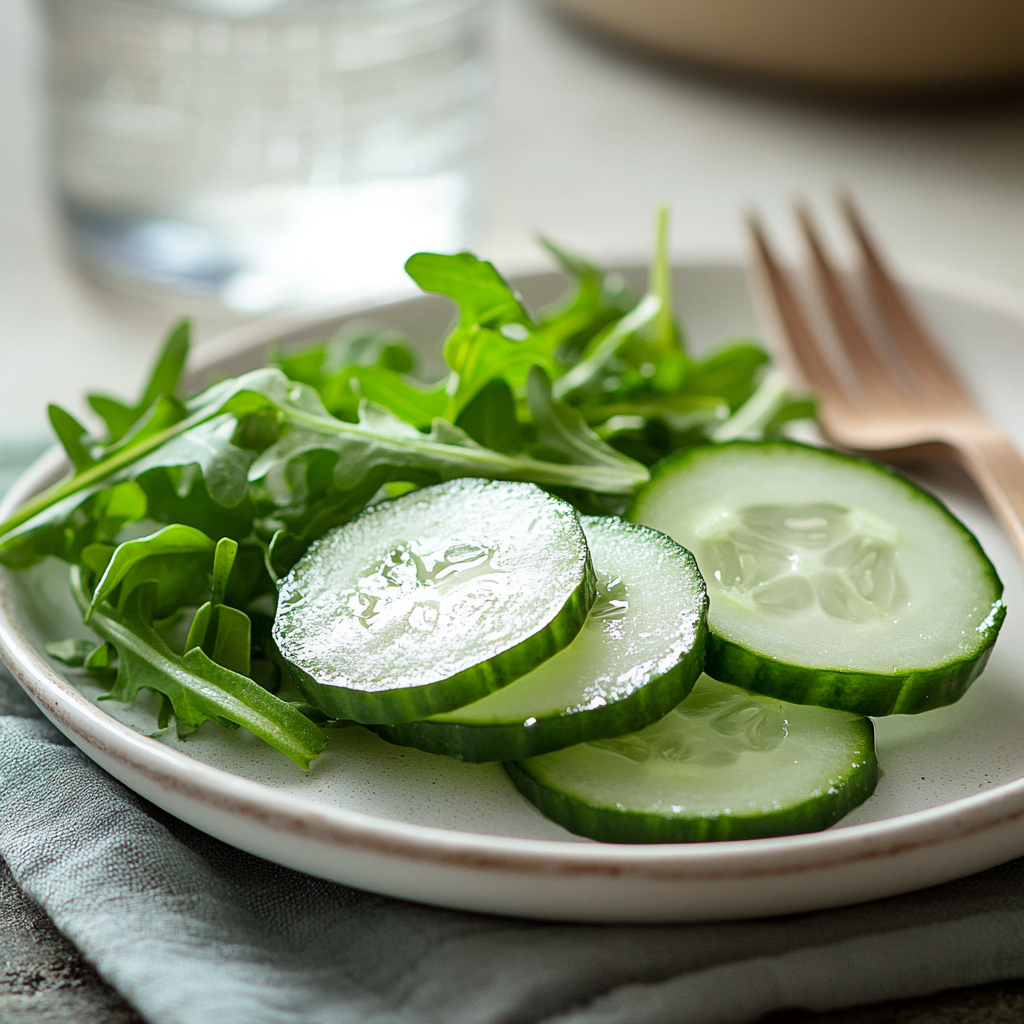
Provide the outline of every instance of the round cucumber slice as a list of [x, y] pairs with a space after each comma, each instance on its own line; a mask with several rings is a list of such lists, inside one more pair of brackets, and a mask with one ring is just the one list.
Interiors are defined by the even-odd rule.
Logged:
[[687, 699], [657, 723], [629, 736], [590, 742], [505, 766], [516, 787], [544, 814], [572, 832], [606, 842], [629, 843], [693, 842], [749, 839], [817, 831], [829, 827], [872, 794], [879, 778], [871, 722], [863, 717], [825, 709], [792, 704], [750, 693], [703, 676]]
[[297, 681], [306, 699], [329, 715], [369, 724], [414, 720], [467, 704], [525, 674], [569, 643], [579, 631], [594, 600], [596, 582], [583, 531], [572, 507], [531, 484], [459, 479], [422, 489], [373, 507], [315, 542], [279, 586], [279, 608], [272, 633], [282, 655], [296, 669]]
[[598, 580], [598, 596], [585, 625], [570, 645], [512, 684], [460, 709], [420, 721], [380, 727], [377, 732], [390, 741], [469, 761], [516, 760], [592, 739], [632, 732], [662, 717], [686, 696], [704, 666], [706, 590], [691, 553], [661, 533], [612, 518], [593, 517], [581, 519]]
[[666, 461], [634, 501], [627, 518], [664, 531], [694, 552], [708, 587], [710, 602], [707, 672], [717, 678], [786, 700], [875, 715], [921, 712], [957, 701], [983, 669], [1005, 614], [1001, 581], [973, 535], [935, 498], [879, 464], [792, 442], [738, 442], [692, 449]]

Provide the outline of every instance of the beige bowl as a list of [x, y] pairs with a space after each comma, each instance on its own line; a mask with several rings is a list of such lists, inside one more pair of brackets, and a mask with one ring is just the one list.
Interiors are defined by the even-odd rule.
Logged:
[[1024, 77], [1024, 0], [555, 0], [564, 8], [594, 25], [633, 42], [703, 64], [798, 84], [827, 86], [840, 91], [903, 92], [954, 91], [1004, 85]]

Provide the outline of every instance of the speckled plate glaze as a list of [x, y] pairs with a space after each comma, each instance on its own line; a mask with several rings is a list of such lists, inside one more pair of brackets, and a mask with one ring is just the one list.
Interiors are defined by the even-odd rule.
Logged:
[[[388, 744], [356, 726], [339, 732], [309, 773], [244, 733], [207, 726], [186, 741], [150, 739], [153, 708], [94, 702], [100, 691], [44, 656], [45, 640], [86, 634], [68, 598], [62, 566], [47, 565], [23, 574], [0, 571], [0, 653], [33, 699], [63, 733], [97, 763], [145, 798], [216, 837], [287, 866], [378, 892], [444, 906], [530, 917], [599, 921], [662, 921], [738, 918], [803, 911], [882, 897], [949, 880], [1024, 854], [1024, 639], [1019, 624], [1023, 582], [1010, 547], [969, 484], [953, 468], [920, 466], [922, 483], [936, 491], [977, 534], [1005, 581], [1009, 615], [987, 671], [959, 704], [923, 715], [877, 720], [878, 757], [884, 774], [875, 796], [824, 833], [765, 840], [694, 845], [612, 846], [582, 840], [546, 820], [517, 793], [498, 766], [465, 764]], [[1024, 378], [1024, 301], [984, 286], [930, 274], [909, 279], [923, 312], [991, 415], [1023, 444], [1024, 421], [1017, 382]], [[258, 366], [270, 342], [300, 343], [357, 317], [393, 324], [424, 345], [437, 345], [451, 314], [445, 301], [419, 297], [304, 325], [258, 324], [201, 351], [194, 383]], [[697, 351], [727, 337], [760, 333], [742, 267], [736, 264], [703, 262], [677, 268], [675, 293]], [[0, 507], [1, 517], [64, 471], [60, 454], [51, 452], [25, 474]], [[528, 303], [552, 299], [565, 283], [557, 274], [541, 274], [516, 280]]]

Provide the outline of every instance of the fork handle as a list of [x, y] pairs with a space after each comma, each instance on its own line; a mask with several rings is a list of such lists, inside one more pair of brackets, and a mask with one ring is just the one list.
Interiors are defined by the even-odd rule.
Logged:
[[1024, 461], [1009, 438], [988, 424], [978, 424], [976, 429], [948, 439], [948, 443], [956, 452], [960, 463], [973, 479], [1009, 536], [1020, 563], [1024, 568]]

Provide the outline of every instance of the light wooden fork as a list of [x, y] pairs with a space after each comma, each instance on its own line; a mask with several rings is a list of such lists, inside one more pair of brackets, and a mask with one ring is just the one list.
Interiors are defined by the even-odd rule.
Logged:
[[794, 371], [818, 395], [821, 423], [828, 438], [837, 445], [891, 461], [908, 461], [923, 457], [953, 458], [970, 474], [1009, 536], [1024, 567], [1024, 463], [1010, 439], [985, 417], [917, 316], [882, 259], [851, 199], [845, 198], [839, 203], [857, 246], [868, 293], [889, 344], [877, 346], [850, 299], [807, 208], [799, 205], [795, 211], [809, 251], [813, 280], [839, 340], [850, 374], [837, 373], [801, 306], [788, 277], [775, 256], [760, 220], [753, 214], [748, 221], [754, 252], [754, 263]]

